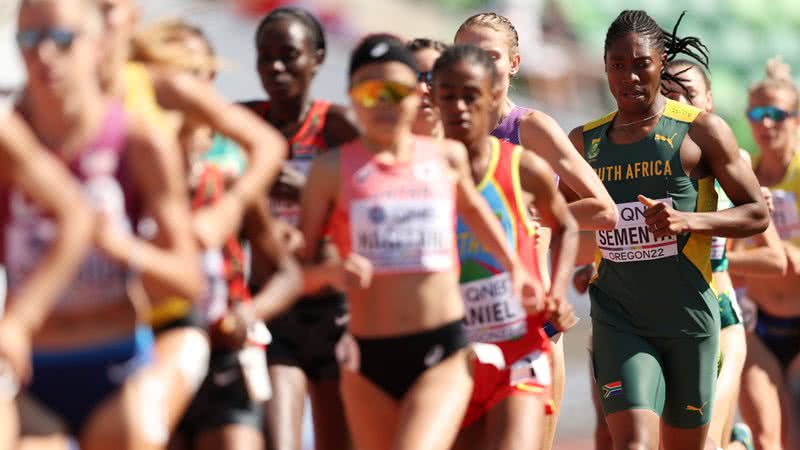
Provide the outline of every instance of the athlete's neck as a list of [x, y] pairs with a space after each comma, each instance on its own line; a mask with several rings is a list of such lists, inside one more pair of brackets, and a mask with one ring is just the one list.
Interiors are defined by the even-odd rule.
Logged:
[[488, 135], [466, 146], [470, 162], [471, 173], [475, 184], [478, 184], [484, 178], [489, 165], [492, 153], [492, 148], [493, 142], [489, 135]]
[[410, 132], [406, 131], [396, 135], [391, 139], [370, 137], [365, 134], [361, 138], [364, 147], [373, 154], [377, 155], [381, 162], [389, 164], [408, 161], [412, 158], [412, 154], [414, 146], [414, 136]]
[[436, 138], [440, 138], [444, 137], [443, 127], [440, 120], [439, 122], [438, 120], [432, 123], [425, 121], [416, 121], [412, 127], [412, 133], [416, 135], [426, 136]]
[[614, 124], [616, 126], [638, 125], [640, 126], [649, 124], [653, 120], [660, 117], [660, 113], [664, 110], [667, 100], [665, 96], [658, 94], [656, 98], [648, 107], [643, 110], [633, 111], [619, 109], [616, 116]]
[[288, 127], [294, 125], [300, 125], [311, 106], [311, 102], [307, 93], [299, 97], [283, 100], [279, 102], [273, 102], [270, 107], [267, 113], [267, 120], [278, 128]]
[[93, 84], [85, 89], [78, 89], [65, 96], [47, 95], [30, 90], [23, 106], [29, 121], [37, 136], [46, 147], [56, 152], [63, 160], [68, 161], [96, 135], [105, 114], [109, 99], [101, 93], [98, 86]]
[[507, 97], [506, 97], [496, 112], [494, 116], [494, 124], [498, 125], [509, 115], [515, 106], [515, 104]]

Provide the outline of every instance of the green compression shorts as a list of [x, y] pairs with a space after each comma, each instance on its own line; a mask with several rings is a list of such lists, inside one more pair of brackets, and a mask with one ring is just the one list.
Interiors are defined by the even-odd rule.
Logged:
[[719, 305], [720, 309], [720, 320], [721, 330], [729, 326], [741, 324], [743, 323], [740, 309], [739, 308], [735, 291], [732, 288], [729, 290], [718, 294]]
[[593, 321], [593, 363], [595, 380], [605, 415], [632, 409], [647, 409], [656, 412], [668, 425], [678, 428], [694, 428], [706, 425], [711, 420], [713, 399], [718, 367], [719, 341], [718, 333], [708, 337], [644, 337], [622, 331], [602, 322]]

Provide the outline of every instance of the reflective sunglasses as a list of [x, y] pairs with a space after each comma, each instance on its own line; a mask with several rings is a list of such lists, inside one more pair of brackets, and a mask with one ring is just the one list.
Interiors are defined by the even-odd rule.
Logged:
[[426, 84], [429, 86], [433, 85], [432, 84], [433, 76], [432, 71], [427, 71], [423, 72], [418, 72], [417, 76], [418, 82], [421, 82]]
[[764, 106], [755, 107], [747, 111], [747, 116], [750, 121], [755, 122], [760, 122], [767, 117], [776, 122], [780, 122], [790, 117], [796, 116], [798, 112], [789, 112], [772, 105]]
[[415, 86], [410, 86], [398, 82], [383, 80], [366, 80], [354, 86], [350, 90], [350, 95], [353, 101], [363, 107], [368, 108], [373, 108], [382, 100], [397, 104], [410, 95], [414, 94], [416, 90]]
[[57, 27], [42, 29], [33, 29], [19, 30], [16, 35], [16, 40], [21, 50], [31, 50], [36, 48], [43, 42], [47, 40], [54, 42], [59, 49], [66, 50], [70, 48], [78, 34], [77, 32]]

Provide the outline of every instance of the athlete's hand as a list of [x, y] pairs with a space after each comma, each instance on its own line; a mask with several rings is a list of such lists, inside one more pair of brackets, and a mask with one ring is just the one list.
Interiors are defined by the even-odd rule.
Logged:
[[254, 312], [251, 304], [239, 303], [230, 308], [220, 322], [219, 327], [219, 336], [214, 336], [214, 340], [221, 343], [224, 347], [232, 350], [242, 348], [247, 340], [248, 332], [256, 320]]
[[22, 382], [26, 383], [30, 380], [31, 374], [31, 335], [30, 330], [12, 316], [7, 315], [0, 320], [0, 361], [4, 360], [10, 367], [15, 377]]
[[300, 251], [304, 248], [305, 242], [302, 234], [299, 230], [288, 223], [278, 219], [274, 220], [274, 231], [275, 235], [279, 241], [284, 243], [289, 251], [293, 254], [298, 255]]
[[662, 237], [678, 235], [689, 231], [688, 216], [684, 213], [677, 211], [665, 203], [656, 201], [642, 195], [638, 195], [638, 200], [647, 207], [644, 213], [646, 223], [650, 232], [656, 237]]
[[292, 167], [288, 164], [284, 164], [282, 168], [277, 181], [272, 190], [272, 196], [282, 199], [297, 201], [299, 200], [301, 192], [306, 183], [306, 175], [302, 172]]
[[767, 205], [769, 214], [772, 215], [774, 212], [774, 200], [771, 191], [766, 187], [762, 186], [761, 188], [761, 192], [764, 199]]
[[545, 302], [546, 306], [547, 317], [556, 327], [559, 331], [567, 331], [577, 323], [578, 319], [571, 304], [567, 300], [562, 297], [556, 297], [548, 295], [548, 296]]
[[541, 282], [531, 276], [529, 272], [519, 263], [515, 263], [513, 268], [510, 272], [513, 293], [516, 298], [520, 298], [523, 307], [529, 315], [533, 315], [541, 313], [545, 307], [544, 301], [545, 299], [545, 291]]
[[588, 290], [588, 285], [595, 273], [595, 269], [594, 264], [589, 264], [578, 268], [575, 272], [573, 276], [573, 285], [575, 289], [578, 293], [583, 294]]
[[370, 286], [373, 273], [373, 268], [371, 262], [365, 258], [355, 253], [350, 253], [346, 259], [335, 262], [335, 266], [331, 273], [332, 277], [329, 283], [335, 288], [343, 292], [352, 289], [365, 289]]

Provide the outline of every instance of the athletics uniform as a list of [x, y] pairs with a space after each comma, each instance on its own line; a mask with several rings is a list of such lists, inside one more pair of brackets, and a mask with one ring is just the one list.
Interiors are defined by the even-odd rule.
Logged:
[[[734, 288], [730, 285], [729, 289], [723, 292], [717, 292], [720, 310], [720, 324], [722, 329], [734, 325], [742, 324], [742, 317], [737, 298]], [[711, 267], [713, 273], [722, 272], [727, 272], [728, 268], [727, 249], [728, 238], [716, 237], [712, 237], [711, 254]], [[717, 211], [734, 207], [732, 203], [719, 184], [715, 180], [715, 187], [718, 197]]]
[[[316, 381], [338, 379], [340, 370], [333, 350], [346, 329], [349, 317], [345, 298], [342, 293], [328, 289], [323, 292], [301, 298], [285, 313], [267, 324], [273, 336], [273, 341], [268, 350], [268, 357], [271, 364], [295, 366], [301, 368], [309, 379]], [[289, 139], [290, 153], [286, 164], [306, 176], [313, 158], [330, 148], [325, 140], [324, 131], [327, 116], [331, 103], [317, 100], [313, 103], [298, 131]], [[283, 199], [273, 198], [271, 202], [274, 215], [294, 226], [298, 225], [300, 208], [299, 203]], [[270, 105], [267, 101], [244, 102], [244, 105], [266, 120]]]
[[656, 411], [671, 427], [694, 428], [706, 424], [710, 419], [717, 369], [720, 321], [718, 301], [711, 287], [712, 275], [710, 261], [711, 237], [691, 233], [656, 239], [645, 224], [644, 207], [637, 199], [638, 194], [670, 204], [678, 211], [693, 212], [716, 211], [717, 200], [713, 177], [695, 180], [683, 172], [680, 147], [700, 109], [667, 100], [663, 114], [653, 131], [641, 141], [630, 144], [615, 144], [608, 141], [607, 134], [615, 113], [583, 126], [584, 154], [617, 205], [619, 217], [615, 230], [596, 231], [598, 272], [589, 287], [593, 328], [593, 358], [595, 379], [605, 414], [609, 414], [623, 410], [642, 408]]
[[[503, 352], [499, 361], [493, 360], [491, 347], [479, 345], [475, 347], [474, 389], [462, 427], [468, 426], [504, 399], [515, 394], [546, 394], [551, 381], [550, 342], [541, 327], [544, 322], [544, 315], [527, 316], [518, 298], [511, 296], [511, 281], [507, 272], [484, 248], [460, 218], [457, 229], [461, 269], [460, 282], [466, 310], [464, 323], [470, 342], [493, 344]], [[476, 187], [500, 221], [509, 247], [517, 253], [528, 271], [535, 277], [540, 273], [536, 249], [535, 227], [522, 200], [522, 191], [519, 178], [519, 163], [523, 149], [511, 143], [491, 137], [492, 153], [486, 175]]]
[[[515, 145], [521, 145], [520, 128], [520, 124], [524, 116], [531, 111], [531, 109], [514, 105], [511, 111], [501, 120], [490, 134], [497, 138], [511, 143]], [[551, 338], [561, 332], [556, 326], [549, 321], [544, 321], [543, 328], [549, 338]], [[554, 175], [557, 184], [560, 177], [554, 174]], [[549, 265], [549, 260], [544, 263]], [[549, 284], [549, 279], [545, 281]]]
[[[408, 273], [431, 273], [458, 270], [458, 258], [456, 244], [455, 187], [447, 175], [448, 168], [437, 147], [438, 142], [427, 137], [415, 136], [414, 158], [411, 162], [386, 165], [376, 163], [373, 156], [358, 139], [341, 147], [341, 187], [330, 223], [332, 236], [343, 258], [354, 252], [372, 262], [374, 276]], [[396, 399], [401, 399], [423, 372], [467, 345], [462, 322], [459, 320], [433, 329], [413, 334], [383, 338], [361, 338], [353, 335], [361, 360], [355, 367], [363, 376]]]
[[[772, 215], [772, 220], [782, 240], [787, 241], [796, 246], [800, 246], [800, 191], [800, 151], [796, 151], [789, 164], [783, 179], [777, 184], [769, 187], [772, 193], [774, 208]], [[800, 317], [779, 317], [771, 315], [759, 308], [755, 331], [764, 343], [776, 357], [785, 370], [800, 351]], [[754, 160], [754, 167], [758, 166], [758, 160]]]
[[[261, 353], [258, 362], [262, 365], [263, 372], [259, 373], [261, 384], [269, 382], [266, 373], [264, 349], [268, 339], [254, 339], [246, 345], [244, 349], [224, 347], [212, 337], [221, 335], [220, 324], [228, 309], [239, 303], [249, 302], [251, 297], [245, 279], [245, 271], [248, 263], [243, 245], [236, 236], [231, 236], [220, 251], [210, 250], [204, 251], [204, 268], [208, 281], [209, 289], [202, 302], [205, 319], [209, 325], [212, 338], [208, 373], [179, 425], [178, 430], [191, 440], [199, 433], [228, 425], [246, 425], [260, 430], [262, 422], [262, 404], [265, 399], [250, 393], [248, 377], [252, 377], [249, 367], [251, 355]], [[192, 182], [194, 210], [214, 203], [224, 194], [226, 186], [244, 171], [244, 159], [238, 147], [219, 136], [215, 136], [213, 147], [192, 166], [197, 176]]]
[[[101, 342], [88, 347], [65, 349], [33, 349], [33, 380], [27, 391], [64, 419], [71, 433], [78, 433], [96, 407], [119, 389], [127, 379], [152, 359], [153, 336], [149, 328], [141, 326], [130, 335], [111, 342]], [[122, 232], [130, 232], [140, 212], [141, 201], [135, 194], [129, 173], [125, 169], [127, 144], [126, 117], [120, 104], [112, 103], [107, 112], [98, 135], [66, 166], [79, 182], [90, 205], [96, 210], [103, 211]], [[10, 291], [21, 284], [35, 269], [57, 234], [52, 220], [27, 201], [21, 192], [13, 190], [0, 197], [0, 210], [5, 217], [5, 253]], [[76, 276], [54, 306], [54, 311], [64, 313], [75, 312], [128, 301], [127, 286], [129, 271], [127, 265], [114, 262], [97, 249], [92, 249], [84, 258]]]

